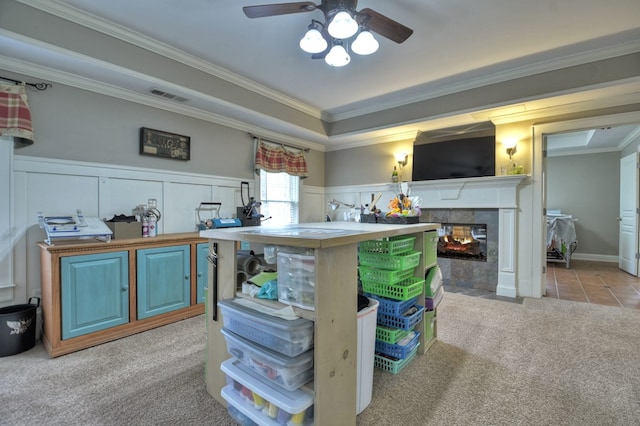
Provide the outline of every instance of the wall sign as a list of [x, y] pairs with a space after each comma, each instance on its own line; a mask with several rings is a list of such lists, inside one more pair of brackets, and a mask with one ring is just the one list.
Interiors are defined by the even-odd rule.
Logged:
[[166, 132], [142, 127], [140, 130], [140, 154], [183, 160], [187, 161], [190, 160], [190, 137]]

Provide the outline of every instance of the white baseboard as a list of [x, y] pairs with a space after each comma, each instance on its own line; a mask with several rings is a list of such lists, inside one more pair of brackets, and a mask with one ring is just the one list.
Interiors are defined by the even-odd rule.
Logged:
[[574, 253], [571, 258], [574, 260], [581, 260], [590, 261], [605, 262], [618, 263], [618, 256], [608, 255], [595, 254], [583, 253]]

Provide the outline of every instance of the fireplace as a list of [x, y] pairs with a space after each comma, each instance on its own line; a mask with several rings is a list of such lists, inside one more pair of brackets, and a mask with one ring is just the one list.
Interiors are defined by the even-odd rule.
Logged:
[[444, 284], [455, 288], [466, 289], [473, 289], [496, 292], [498, 283], [498, 242], [499, 220], [498, 209], [473, 208], [422, 209], [420, 220], [426, 222], [435, 222], [443, 225], [439, 231], [438, 252], [438, 264], [442, 272]]
[[485, 262], [487, 261], [487, 224], [451, 223], [442, 223], [439, 232], [439, 238], [437, 246], [437, 256], [443, 258], [462, 259], [467, 260]]

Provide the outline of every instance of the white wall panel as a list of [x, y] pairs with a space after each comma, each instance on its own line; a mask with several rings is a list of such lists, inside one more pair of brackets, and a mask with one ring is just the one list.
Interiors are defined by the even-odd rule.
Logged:
[[100, 217], [109, 219], [118, 214], [131, 215], [134, 208], [141, 204], [148, 205], [148, 199], [155, 198], [162, 213], [163, 197], [163, 183], [158, 181], [114, 178], [101, 177], [101, 191], [105, 191], [106, 195], [104, 203], [100, 207]]
[[[192, 185], [180, 183], [168, 183], [165, 190], [166, 196], [163, 203], [159, 204], [161, 211], [170, 210], [171, 216], [164, 216], [161, 220], [165, 233], [188, 232], [192, 232], [196, 231], [196, 210], [201, 202], [212, 202], [212, 185]], [[210, 212], [205, 212], [202, 216], [203, 220], [209, 218], [207, 215]]]

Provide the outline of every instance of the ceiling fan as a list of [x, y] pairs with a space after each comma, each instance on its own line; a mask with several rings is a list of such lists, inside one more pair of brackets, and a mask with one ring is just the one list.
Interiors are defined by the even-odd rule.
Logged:
[[413, 34], [413, 30], [367, 7], [357, 12], [357, 0], [322, 0], [320, 4], [309, 2], [282, 3], [242, 7], [245, 15], [250, 18], [258, 18], [289, 14], [309, 12], [319, 10], [324, 14], [325, 22], [312, 19], [307, 32], [300, 42], [300, 47], [305, 51], [312, 54], [312, 58], [324, 58], [329, 65], [336, 66], [346, 65], [350, 60], [346, 47], [350, 39], [357, 35], [351, 43], [351, 51], [361, 55], [366, 55], [375, 52], [378, 48], [378, 43], [373, 37], [370, 30], [397, 43], [402, 43]]

